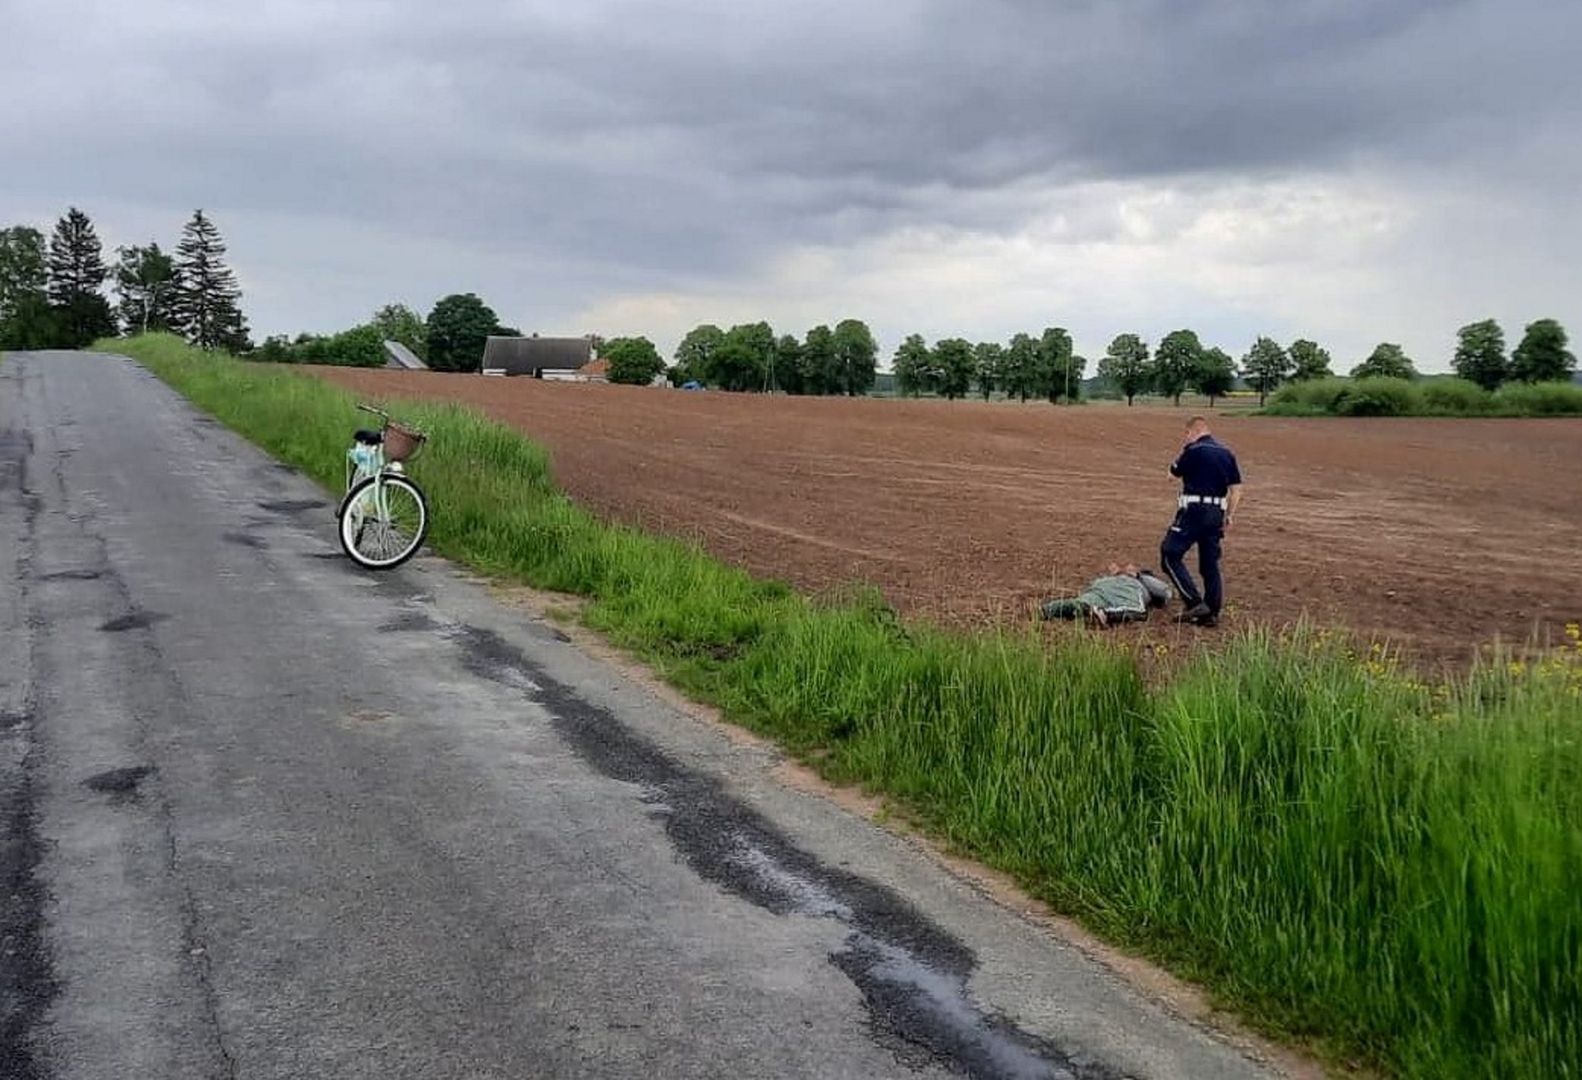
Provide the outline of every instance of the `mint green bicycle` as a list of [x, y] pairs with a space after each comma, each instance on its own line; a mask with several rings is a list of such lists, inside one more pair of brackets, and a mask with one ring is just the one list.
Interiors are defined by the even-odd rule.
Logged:
[[405, 473], [404, 463], [415, 457], [426, 441], [426, 434], [392, 420], [388, 414], [369, 405], [359, 404], [357, 408], [381, 418], [380, 430], [358, 430], [348, 451], [346, 492], [337, 510], [341, 545], [352, 561], [367, 569], [391, 569], [407, 561], [420, 549], [429, 528], [428, 502], [422, 491]]

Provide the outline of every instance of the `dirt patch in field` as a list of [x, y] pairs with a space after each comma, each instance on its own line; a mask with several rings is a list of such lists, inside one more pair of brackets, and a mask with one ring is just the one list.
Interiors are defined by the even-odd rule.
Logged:
[[[607, 517], [697, 541], [718, 557], [813, 592], [856, 581], [876, 583], [903, 612], [959, 625], [1028, 617], [1038, 599], [1077, 588], [1111, 559], [1156, 564], [1159, 540], [1173, 511], [1175, 484], [1167, 474], [1186, 413], [1168, 409], [762, 397], [423, 373], [318, 369], [322, 377], [366, 395], [446, 398], [465, 402], [521, 429], [552, 449], [557, 479], [574, 498]], [[1582, 619], [1582, 563], [1575, 552], [1582, 519], [1582, 420], [1294, 420], [1226, 415], [1215, 432], [1238, 452], [1248, 486], [1243, 511], [1226, 543], [1227, 622], [1289, 623], [1302, 615], [1391, 639], [1418, 656], [1456, 660], [1492, 638], [1558, 637], [1565, 622]], [[1176, 638], [1156, 620], [1145, 635]]]

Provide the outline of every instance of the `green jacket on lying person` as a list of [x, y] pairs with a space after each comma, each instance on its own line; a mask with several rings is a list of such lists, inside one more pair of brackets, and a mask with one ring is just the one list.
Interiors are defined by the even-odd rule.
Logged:
[[1173, 596], [1171, 586], [1150, 571], [1131, 564], [1125, 565], [1111, 564], [1106, 574], [1096, 578], [1076, 597], [1048, 600], [1040, 606], [1043, 619], [1090, 619], [1101, 626], [1146, 619], [1151, 608], [1165, 606]]

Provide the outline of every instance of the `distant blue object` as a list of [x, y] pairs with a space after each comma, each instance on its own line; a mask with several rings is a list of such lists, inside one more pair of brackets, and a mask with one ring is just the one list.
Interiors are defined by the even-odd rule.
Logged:
[[681, 385], [680, 389], [687, 390], [691, 390], [700, 391], [705, 389], [701, 383], [695, 380], [689, 380]]

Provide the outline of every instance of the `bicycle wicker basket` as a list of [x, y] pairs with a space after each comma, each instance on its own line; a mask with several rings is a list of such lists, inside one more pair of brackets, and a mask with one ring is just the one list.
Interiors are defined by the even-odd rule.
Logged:
[[386, 461], [393, 462], [401, 462], [409, 460], [418, 453], [426, 439], [425, 434], [392, 421], [387, 424], [384, 430], [383, 450]]

